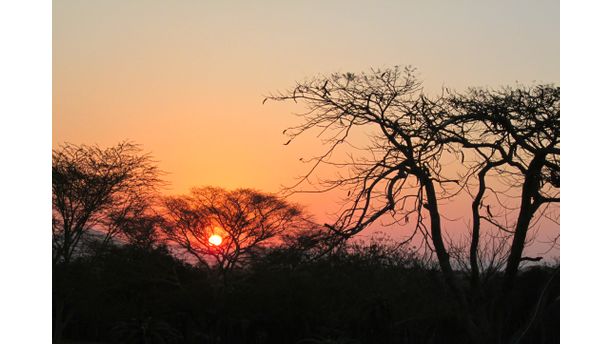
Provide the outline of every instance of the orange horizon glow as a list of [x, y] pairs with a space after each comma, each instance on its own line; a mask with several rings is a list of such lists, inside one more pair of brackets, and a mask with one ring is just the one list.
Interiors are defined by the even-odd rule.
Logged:
[[[291, 114], [306, 110], [302, 104], [262, 102], [265, 96], [294, 86], [296, 81], [336, 72], [358, 72], [397, 65], [414, 65], [426, 93], [439, 94], [442, 86], [460, 91], [472, 86], [496, 87], [518, 83], [559, 83], [559, 5], [557, 1], [519, 2], [446, 2], [442, 7], [434, 2], [386, 2], [385, 7], [373, 2], [346, 3], [342, 2], [298, 2], [250, 3], [134, 0], [130, 1], [107, 0], [103, 1], [53, 1], [53, 148], [67, 142], [108, 147], [126, 139], [142, 145], [143, 150], [152, 154], [169, 185], [162, 192], [167, 195], [187, 194], [192, 187], [213, 186], [229, 189], [248, 188], [274, 193], [296, 182], [312, 166], [301, 162], [326, 151], [314, 134], [301, 136], [288, 145], [282, 131], [303, 121]], [[333, 222], [345, 190], [324, 194], [297, 194], [289, 200], [303, 205], [320, 222]], [[454, 219], [466, 213], [469, 203], [448, 205], [444, 215]], [[367, 232], [381, 230], [401, 240], [407, 233], [402, 229], [377, 226]], [[460, 219], [445, 228], [465, 230]], [[558, 226], [544, 229], [558, 232]]]

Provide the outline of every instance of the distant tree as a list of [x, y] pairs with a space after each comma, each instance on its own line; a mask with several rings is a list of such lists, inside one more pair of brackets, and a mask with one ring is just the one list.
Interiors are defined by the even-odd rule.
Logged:
[[163, 216], [159, 214], [152, 204], [147, 202], [139, 207], [135, 207], [132, 211], [124, 216], [113, 219], [114, 225], [119, 229], [122, 239], [129, 244], [145, 249], [151, 249], [163, 244], [162, 229], [165, 220]]
[[104, 244], [120, 233], [122, 224], [129, 218], [142, 212], [160, 184], [160, 172], [149, 155], [142, 153], [140, 146], [127, 142], [123, 142], [115, 146], [104, 149], [94, 146], [65, 144], [53, 151], [52, 177], [53, 231], [53, 262], [69, 263], [85, 236], [89, 235], [98, 236]]
[[[280, 236], [302, 228], [307, 222], [300, 208], [285, 201], [274, 195], [247, 189], [239, 189], [231, 191], [212, 187], [193, 188], [189, 196], [168, 197], [165, 201], [166, 215], [165, 233], [168, 239], [176, 243], [199, 261], [202, 265], [209, 267], [211, 258], [223, 272], [227, 271], [245, 263], [267, 245], [273, 244], [275, 240], [280, 240]], [[208, 242], [212, 235], [218, 235], [223, 239], [219, 245]]]
[[[291, 141], [306, 132], [316, 130], [327, 147], [322, 155], [314, 157], [312, 168], [291, 190], [302, 191], [317, 169], [324, 165], [337, 168], [344, 173], [330, 179], [322, 179], [321, 185], [307, 191], [321, 192], [342, 187], [347, 193], [347, 205], [340, 213], [335, 223], [327, 224], [331, 236], [341, 241], [350, 238], [384, 216], [390, 216], [396, 224], [414, 223], [413, 239], [420, 232], [426, 247], [434, 252], [445, 281], [465, 315], [465, 326], [476, 342], [490, 339], [478, 313], [470, 303], [474, 292], [466, 292], [455, 274], [443, 228], [440, 202], [454, 197], [464, 191], [473, 196], [469, 252], [473, 291], [480, 287], [479, 277], [483, 247], [479, 246], [481, 219], [510, 237], [511, 247], [505, 254], [495, 247], [494, 256], [505, 260], [506, 290], [511, 288], [521, 261], [532, 258], [522, 256], [528, 231], [533, 225], [541, 205], [558, 202], [560, 145], [559, 126], [559, 88], [545, 85], [529, 88], [504, 89], [500, 91], [473, 90], [466, 94], [451, 94], [430, 98], [424, 95], [412, 69], [396, 67], [362, 74], [338, 73], [301, 82], [295, 88], [266, 98], [278, 101], [292, 100], [306, 105], [302, 123], [285, 131]], [[517, 219], [512, 225], [499, 220], [509, 212], [500, 213], [484, 202], [485, 193], [492, 194], [493, 198], [518, 192], [520, 203]], [[506, 191], [497, 190], [486, 183], [493, 173], [498, 180], [506, 184]], [[445, 167], [454, 161], [465, 167], [465, 173], [458, 175], [457, 170]], [[348, 160], [340, 161], [334, 157], [343, 150], [349, 155]], [[503, 200], [498, 206], [504, 208]]]

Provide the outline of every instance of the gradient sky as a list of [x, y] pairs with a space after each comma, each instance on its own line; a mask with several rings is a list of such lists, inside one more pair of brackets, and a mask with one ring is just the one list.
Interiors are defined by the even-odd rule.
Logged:
[[[458, 91], [470, 86], [498, 86], [519, 83], [559, 83], [559, 3], [555, 1], [239, 1], [67, 0], [55, 0], [53, 6], [53, 147], [63, 142], [110, 145], [126, 139], [139, 143], [156, 158], [171, 184], [168, 193], [185, 193], [194, 185], [211, 185], [229, 188], [248, 187], [274, 192], [283, 184], [290, 184], [308, 168], [297, 159], [317, 154], [323, 148], [317, 141], [304, 138], [284, 147], [283, 129], [298, 122], [291, 113], [301, 110], [294, 103], [261, 103], [265, 94], [291, 87], [296, 81], [315, 75], [341, 71], [361, 72], [371, 68], [410, 64], [416, 67], [427, 91], [436, 93], [444, 86]], [[319, 215], [335, 203], [311, 196], [300, 199]]]

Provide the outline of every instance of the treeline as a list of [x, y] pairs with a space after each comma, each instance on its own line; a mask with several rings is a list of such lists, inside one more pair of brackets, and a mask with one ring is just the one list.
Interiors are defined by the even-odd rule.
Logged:
[[[285, 244], [263, 252], [247, 267], [235, 269], [225, 278], [217, 272], [188, 264], [172, 255], [165, 246], [147, 248], [136, 245], [109, 245], [96, 256], [83, 256], [66, 265], [54, 268], [54, 304], [63, 299], [64, 315], [69, 317], [62, 334], [67, 342], [152, 343], [470, 343], [439, 271], [407, 249], [398, 249], [394, 243], [374, 240], [367, 243], [354, 243], [314, 259], [313, 252]], [[517, 291], [509, 301], [513, 306], [504, 317], [505, 335], [509, 335], [522, 323], [533, 322], [521, 343], [554, 343], [559, 341], [559, 286], [558, 269], [553, 266], [529, 269], [519, 276]], [[531, 318], [534, 304], [539, 304], [542, 310], [536, 318]]]

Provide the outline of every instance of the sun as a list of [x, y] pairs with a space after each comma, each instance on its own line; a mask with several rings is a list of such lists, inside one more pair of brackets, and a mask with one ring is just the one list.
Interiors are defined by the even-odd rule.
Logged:
[[210, 236], [208, 240], [210, 244], [215, 245], [213, 246], [218, 246], [222, 243], [222, 239], [221, 236], [217, 235], [218, 234], [214, 234]]

